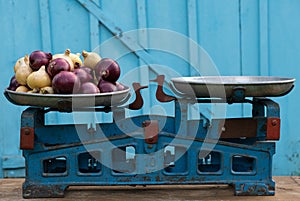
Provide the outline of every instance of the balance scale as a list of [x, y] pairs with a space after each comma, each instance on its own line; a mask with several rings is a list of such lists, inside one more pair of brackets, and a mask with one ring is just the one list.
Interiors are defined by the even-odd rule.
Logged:
[[[20, 93], [8, 90], [4, 92], [7, 99], [14, 104], [31, 106], [23, 111], [21, 118], [20, 144], [26, 164], [26, 177], [23, 187], [23, 198], [58, 197], [63, 197], [66, 189], [70, 186], [154, 185], [215, 184], [227, 184], [233, 186], [235, 195], [275, 195], [275, 184], [272, 178], [272, 158], [275, 152], [275, 141], [279, 140], [280, 134], [280, 109], [278, 104], [267, 97], [283, 96], [291, 91], [294, 85], [294, 79], [275, 77], [242, 76], [200, 77], [182, 77], [172, 79], [170, 86], [176, 97], [170, 96], [164, 93], [162, 85], [165, 76], [159, 75], [156, 80], [157, 84], [156, 99], [161, 102], [174, 102], [174, 116], [156, 115], [141, 115], [133, 117], [126, 117], [125, 110], [139, 110], [144, 105], [140, 90], [147, 87], [133, 82], [136, 99], [132, 103], [127, 104], [130, 96], [129, 87], [125, 91], [92, 95], [65, 95], [51, 94], [47, 95]], [[208, 119], [199, 111], [199, 119], [189, 119], [189, 107], [202, 103], [209, 104], [224, 104], [247, 103], [252, 105], [252, 117]], [[72, 113], [89, 112], [97, 113], [102, 112], [112, 115], [114, 121], [107, 123], [97, 123], [95, 127], [84, 124], [54, 125], [45, 125], [45, 114], [53, 111]], [[90, 107], [86, 102], [93, 102], [94, 107]]]

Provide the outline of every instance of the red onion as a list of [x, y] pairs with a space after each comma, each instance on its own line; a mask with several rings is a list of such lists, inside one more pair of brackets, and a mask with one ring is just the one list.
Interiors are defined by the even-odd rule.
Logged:
[[79, 68], [84, 70], [88, 73], [93, 77], [94, 77], [94, 70], [88, 67], [84, 66], [79, 66], [81, 67]]
[[52, 81], [52, 86], [55, 93], [66, 94], [78, 93], [80, 89], [81, 85], [80, 79], [72, 72], [66, 71], [62, 71], [55, 75]]
[[57, 58], [53, 60], [52, 60], [46, 68], [47, 72], [52, 79], [56, 74], [57, 74], [62, 71], [70, 71], [71, 69], [69, 62], [66, 59], [62, 58]]
[[34, 71], [39, 70], [40, 67], [44, 65], [47, 67], [47, 66], [52, 58], [52, 54], [50, 53], [43, 52], [39, 50], [32, 52], [29, 57], [29, 65]]
[[101, 93], [104, 93], [117, 91], [117, 89], [116, 85], [110, 82], [104, 80], [100, 80], [98, 84], [98, 88], [99, 88]]
[[92, 75], [88, 73], [84, 70], [80, 68], [79, 69], [75, 69], [74, 72], [75, 76], [76, 74], [79, 79], [80, 79], [81, 83], [90, 82], [94, 79], [93, 78]]
[[13, 76], [10, 81], [9, 87], [6, 89], [10, 90], [15, 91], [20, 85], [16, 79], [15, 76]]
[[104, 80], [112, 82], [116, 82], [120, 76], [120, 68], [117, 62], [109, 58], [102, 58], [97, 64], [95, 68], [95, 73], [98, 80], [99, 80], [100, 77]]
[[94, 84], [90, 82], [86, 82], [81, 85], [81, 89], [80, 92], [84, 94], [93, 94], [100, 93], [100, 91], [98, 87]]
[[119, 91], [125, 90], [125, 86], [118, 82], [116, 82], [115, 84], [118, 92]]

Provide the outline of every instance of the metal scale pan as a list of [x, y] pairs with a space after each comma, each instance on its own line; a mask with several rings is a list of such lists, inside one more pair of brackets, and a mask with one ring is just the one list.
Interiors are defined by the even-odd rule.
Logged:
[[4, 94], [8, 100], [12, 103], [17, 105], [30, 106], [43, 107], [56, 108], [60, 108], [66, 106], [71, 108], [73, 103], [77, 107], [114, 106], [122, 105], [127, 102], [130, 96], [130, 88], [128, 87], [124, 90], [115, 92], [94, 94], [43, 94], [33, 93], [17, 92], [6, 89]]
[[180, 77], [171, 79], [173, 85], [174, 85], [173, 89], [183, 96], [190, 96], [198, 98], [222, 98], [226, 95], [227, 98], [231, 97], [235, 89], [243, 89], [245, 97], [271, 97], [282, 96], [290, 92], [294, 86], [295, 78], [286, 78], [270, 76], [203, 76], [201, 77]]

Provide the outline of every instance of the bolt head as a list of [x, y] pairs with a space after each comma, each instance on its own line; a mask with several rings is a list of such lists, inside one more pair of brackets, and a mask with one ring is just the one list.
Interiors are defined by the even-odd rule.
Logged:
[[271, 124], [273, 125], [271, 126], [276, 126], [277, 124], [277, 120], [272, 120]]
[[30, 135], [31, 132], [30, 131], [27, 127], [24, 131], [25, 136], [26, 135]]

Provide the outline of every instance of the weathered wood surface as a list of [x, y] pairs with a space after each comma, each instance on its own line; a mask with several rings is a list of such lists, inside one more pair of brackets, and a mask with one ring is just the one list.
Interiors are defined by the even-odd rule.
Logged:
[[[73, 200], [87, 201], [91, 200], [95, 201], [99, 200], [112, 201], [116, 201], [120, 200], [125, 201], [135, 201], [133, 200], [142, 201], [154, 201], [152, 200], [161, 201], [168, 201], [191, 200], [196, 201], [200, 200], [211, 201], [249, 201], [257, 200], [264, 201], [300, 201], [300, 177], [274, 177], [276, 184], [276, 196], [263, 196], [259, 197], [247, 196], [234, 196], [232, 188], [226, 185], [217, 185], [197, 186], [193, 185], [185, 186], [181, 185], [175, 186], [158, 186], [136, 187], [94, 187], [96, 186], [88, 187], [71, 187], [66, 191], [65, 198], [54, 198], [50, 201], [56, 201], [60, 200], [67, 201], [75, 201]], [[22, 179], [2, 179], [0, 182], [0, 201], [8, 201], [27, 200], [22, 198], [22, 192], [21, 187], [24, 180]], [[48, 199], [34, 199], [34, 201], [44, 200], [50, 200]]]

